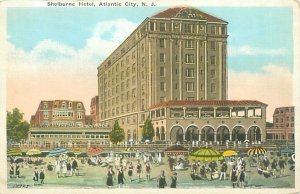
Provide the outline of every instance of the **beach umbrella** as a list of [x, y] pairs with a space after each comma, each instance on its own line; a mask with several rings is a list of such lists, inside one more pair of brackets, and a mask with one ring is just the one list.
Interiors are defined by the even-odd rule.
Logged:
[[74, 155], [78, 155], [81, 154], [81, 150], [78, 148], [73, 148], [75, 149], [71, 149], [70, 152], [74, 153]]
[[21, 156], [22, 155], [22, 151], [20, 149], [12, 148], [13, 149], [8, 149], [7, 151], [7, 155], [10, 156]]
[[41, 151], [37, 149], [31, 149], [27, 151], [26, 154], [26, 155], [30, 156], [37, 155], [41, 154]]
[[182, 155], [188, 154], [188, 149], [187, 149], [180, 145], [174, 145], [172, 146], [171, 146], [165, 149], [163, 152], [167, 154], [171, 154]]
[[204, 149], [200, 149], [194, 152], [189, 155], [188, 159], [192, 160], [209, 161], [214, 161], [223, 160], [224, 158], [222, 154], [218, 151], [213, 149], [207, 148], [202, 148]]
[[227, 157], [237, 155], [237, 152], [233, 150], [228, 150], [224, 151], [222, 155], [225, 157]]
[[103, 150], [103, 148], [99, 147], [90, 147], [87, 151], [88, 156], [95, 156], [100, 154]]
[[259, 155], [263, 155], [267, 152], [265, 148], [259, 147], [254, 147], [256, 148], [252, 148], [247, 151], [247, 153], [249, 156], [252, 155], [257, 155], [258, 156]]
[[63, 148], [55, 148], [49, 152], [48, 156], [58, 156], [62, 154], [65, 154], [69, 152], [67, 149]]

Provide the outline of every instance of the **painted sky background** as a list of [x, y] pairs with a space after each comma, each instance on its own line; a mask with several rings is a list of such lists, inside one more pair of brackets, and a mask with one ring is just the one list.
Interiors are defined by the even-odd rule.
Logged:
[[[84, 102], [88, 115], [89, 111], [90, 99], [97, 94], [97, 66], [145, 19], [167, 8], [166, 7], [128, 8], [123, 7], [113, 8], [104, 7], [94, 8], [7, 8], [7, 30], [8, 38], [6, 43], [8, 48], [7, 55], [8, 64], [7, 69], [7, 110], [17, 107], [25, 113], [25, 119], [29, 120], [30, 116], [34, 114], [41, 100], [52, 100], [57, 99], [80, 100]], [[292, 9], [287, 7], [195, 7], [228, 21], [228, 55], [229, 99], [236, 100], [258, 100], [268, 104], [267, 120], [272, 122], [272, 115], [275, 107], [292, 105], [293, 38], [293, 28]]]

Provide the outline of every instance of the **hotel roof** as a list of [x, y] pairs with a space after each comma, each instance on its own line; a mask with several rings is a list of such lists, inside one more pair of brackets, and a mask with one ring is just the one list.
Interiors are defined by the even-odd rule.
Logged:
[[204, 12], [194, 8], [188, 7], [173, 7], [175, 8], [170, 8], [159, 13], [151, 17], [154, 18], [175, 18], [194, 19], [199, 19], [206, 20], [209, 22], [216, 22], [229, 23], [227, 22], [214, 16], [208, 14]]
[[230, 106], [234, 107], [245, 106], [267, 106], [267, 104], [254, 100], [208, 100], [204, 101], [170, 101], [164, 102], [154, 105], [151, 106], [150, 109], [168, 106], [197, 106], [206, 107], [210, 106], [219, 107], [224, 107]]

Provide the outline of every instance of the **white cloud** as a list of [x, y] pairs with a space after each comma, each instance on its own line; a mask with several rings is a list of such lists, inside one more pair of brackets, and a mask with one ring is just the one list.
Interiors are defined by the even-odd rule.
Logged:
[[229, 90], [228, 88], [229, 94], [228, 98], [233, 100], [236, 99], [253, 100], [257, 100], [262, 102], [268, 104], [267, 111], [267, 121], [272, 121], [272, 116], [275, 108], [283, 106], [293, 106], [293, 78], [292, 74], [289, 69], [281, 66], [281, 65], [270, 64], [262, 67], [263, 73], [259, 73], [241, 72], [229, 71], [228, 80]]
[[239, 47], [231, 46], [228, 47], [228, 55], [232, 56], [245, 55], [251, 56], [258, 55], [278, 56], [288, 55], [290, 53], [287, 49], [283, 48], [256, 48], [248, 45], [244, 45]]
[[16, 106], [25, 113], [25, 117], [28, 121], [31, 115], [35, 113], [38, 105], [41, 100], [66, 99], [83, 101], [89, 114], [89, 109], [90, 99], [98, 93], [97, 88], [97, 68], [102, 60], [107, 57], [138, 25], [124, 19], [117, 20], [99, 22], [95, 27], [91, 36], [87, 39], [84, 47], [80, 49], [76, 49], [68, 45], [49, 39], [39, 42], [31, 51], [27, 52], [22, 49], [18, 48], [9, 42], [5, 42], [6, 46], [7, 69], [7, 109], [10, 110]]

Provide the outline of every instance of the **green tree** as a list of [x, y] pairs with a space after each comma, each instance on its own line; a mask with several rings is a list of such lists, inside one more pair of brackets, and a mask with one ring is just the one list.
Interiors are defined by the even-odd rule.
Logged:
[[151, 121], [149, 117], [148, 117], [145, 122], [144, 124], [143, 131], [143, 138], [144, 142], [146, 140], [151, 140], [151, 142], [155, 134], [154, 129], [154, 128]]
[[12, 111], [12, 112], [7, 111], [7, 140], [10, 141], [20, 142], [22, 139], [26, 139], [28, 131], [29, 131], [30, 125], [28, 122], [23, 120], [23, 115], [18, 108], [14, 108]]
[[125, 136], [123, 128], [120, 127], [118, 123], [118, 121], [115, 121], [114, 125], [111, 132], [110, 133], [110, 140], [111, 142], [116, 143], [123, 141]]

